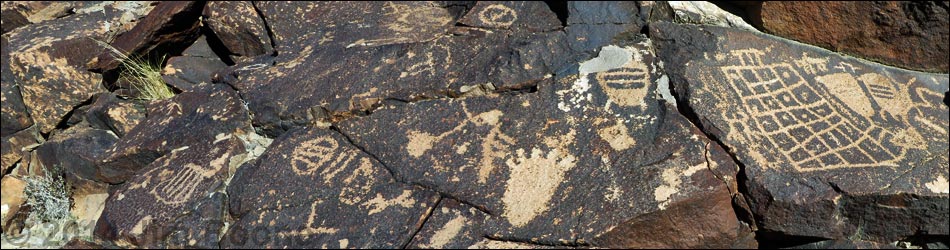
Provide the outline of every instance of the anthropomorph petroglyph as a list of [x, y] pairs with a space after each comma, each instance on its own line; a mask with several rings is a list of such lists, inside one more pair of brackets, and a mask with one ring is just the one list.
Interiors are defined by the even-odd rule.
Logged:
[[[445, 138], [450, 135], [462, 133], [467, 129], [473, 127], [490, 126], [491, 128], [488, 134], [485, 135], [481, 145], [481, 156], [478, 165], [478, 178], [480, 183], [485, 183], [494, 168], [496, 164], [495, 160], [504, 157], [503, 151], [510, 146], [515, 144], [514, 138], [504, 134], [500, 128], [500, 119], [503, 114], [500, 110], [493, 110], [474, 115], [465, 108], [463, 103], [463, 109], [468, 121], [462, 123], [450, 130], [437, 135], [432, 135], [423, 131], [409, 131], [408, 136], [409, 142], [407, 150], [410, 155], [417, 158], [421, 157], [437, 143], [441, 142]], [[460, 148], [454, 151], [459, 154], [464, 154], [468, 152], [467, 145], [458, 145]], [[435, 165], [440, 165], [438, 157], [432, 157], [431, 159]], [[442, 166], [436, 166], [437, 170]]]
[[[436, 43], [432, 43], [421, 56], [410, 51], [407, 55], [408, 60], [413, 63], [406, 67], [405, 71], [400, 74], [400, 78], [406, 77], [425, 76], [435, 76], [439, 71], [448, 67], [452, 60], [452, 55], [451, 50], [447, 45]], [[442, 69], [437, 68], [440, 64]]]

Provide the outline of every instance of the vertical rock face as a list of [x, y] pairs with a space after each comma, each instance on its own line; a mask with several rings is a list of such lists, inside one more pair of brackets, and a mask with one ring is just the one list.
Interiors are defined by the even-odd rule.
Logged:
[[845, 57], [820, 49], [775, 39], [765, 35], [715, 27], [693, 26], [664, 23], [654, 25], [651, 33], [661, 47], [677, 91], [696, 113], [706, 130], [722, 140], [744, 165], [751, 204], [759, 228], [791, 235], [841, 239], [854, 235], [880, 242], [890, 242], [917, 234], [948, 235], [948, 181], [948, 107], [940, 102], [948, 88], [948, 75], [906, 71]]
[[26, 201], [26, 195], [24, 192], [27, 183], [19, 178], [12, 176], [4, 176], [0, 182], [3, 188], [2, 191], [2, 200], [0, 200], [0, 224], [2, 224], [2, 230], [5, 234], [7, 225], [19, 211]]
[[941, 72], [945, 73], [950, 72], [950, 14], [950, 4], [944, 1], [924, 2], [896, 1], [868, 3], [846, 2], [789, 2], [769, 1], [751, 7], [752, 20], [766, 32], [811, 44], [892, 65], [910, 69]]
[[163, 78], [166, 83], [180, 90], [189, 90], [202, 83], [210, 83], [215, 72], [224, 68], [228, 65], [214, 53], [205, 36], [201, 36], [179, 56], [175, 57], [169, 58], [163, 71]]
[[436, 193], [394, 181], [385, 167], [369, 155], [349, 143], [345, 137], [331, 130], [313, 128], [295, 130], [276, 140], [263, 156], [253, 163], [242, 167], [231, 182], [244, 184], [228, 186], [231, 214], [236, 220], [222, 240], [221, 246], [227, 248], [317, 248], [399, 248], [408, 243], [414, 232], [440, 199]]
[[209, 1], [206, 5], [203, 11], [203, 21], [208, 27], [227, 49], [232, 56], [231, 60], [243, 57], [252, 57], [264, 54], [271, 54], [273, 50], [268, 32], [263, 19], [259, 16], [256, 8], [251, 1]]
[[[0, 84], [0, 110], [0, 133], [0, 137], [6, 137], [24, 129], [32, 125], [33, 121], [30, 117], [26, 107], [23, 102], [20, 92], [20, 88], [14, 77], [12, 70], [8, 65], [4, 65], [0, 71], [0, 79], [2, 79], [2, 84]], [[0, 38], [0, 48], [2, 48], [2, 58], [10, 58], [8, 37], [4, 36]]]
[[[174, 51], [181, 51], [178, 47], [184, 45], [198, 37], [200, 23], [198, 18], [203, 7], [203, 2], [189, 1], [164, 1], [158, 3], [156, 7], [145, 16], [129, 31], [121, 34], [111, 42], [111, 46], [131, 57], [144, 57], [150, 53], [169, 50]], [[109, 71], [120, 66], [121, 60], [117, 58], [114, 51], [103, 51], [90, 66], [91, 69], [101, 72]]]

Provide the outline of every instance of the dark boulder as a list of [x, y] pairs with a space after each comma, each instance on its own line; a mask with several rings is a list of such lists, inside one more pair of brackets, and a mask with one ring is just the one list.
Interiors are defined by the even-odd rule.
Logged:
[[687, 102], [706, 132], [720, 139], [744, 166], [750, 206], [760, 229], [792, 236], [844, 239], [857, 234], [870, 241], [891, 242], [921, 233], [932, 235], [948, 235], [950, 206], [948, 200], [948, 108], [940, 102], [949, 85], [947, 75], [908, 71], [880, 65], [762, 34], [717, 27], [659, 23], [651, 26], [651, 33], [660, 50], [681, 100]]
[[116, 184], [125, 181], [139, 170], [158, 158], [166, 155], [177, 149], [199, 145], [235, 134], [245, 134], [251, 132], [248, 114], [237, 94], [225, 85], [215, 84], [206, 84], [194, 88], [192, 91], [180, 93], [172, 98], [151, 102], [147, 107], [147, 117], [120, 139], [106, 154], [105, 159], [98, 164], [95, 180]]

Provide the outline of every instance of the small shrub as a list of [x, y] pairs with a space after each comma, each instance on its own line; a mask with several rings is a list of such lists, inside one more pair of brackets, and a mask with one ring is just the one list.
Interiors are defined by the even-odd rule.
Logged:
[[32, 217], [37, 221], [54, 222], [70, 217], [70, 197], [69, 190], [65, 182], [61, 176], [52, 177], [52, 172], [48, 172], [46, 176], [39, 177], [37, 176], [30, 176], [23, 179], [27, 184], [25, 188], [26, 200], [26, 204], [31, 207], [30, 217]]
[[163, 80], [161, 74], [161, 62], [164, 61], [164, 55], [156, 64], [140, 57], [130, 57], [121, 51], [102, 41], [95, 40], [97, 43], [106, 48], [121, 60], [121, 64], [124, 69], [120, 74], [120, 79], [127, 81], [138, 95], [133, 98], [144, 100], [157, 100], [169, 98], [175, 95], [172, 90]]

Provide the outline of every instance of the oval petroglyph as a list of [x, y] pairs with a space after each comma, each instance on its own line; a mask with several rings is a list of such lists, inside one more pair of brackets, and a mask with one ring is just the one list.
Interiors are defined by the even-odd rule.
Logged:
[[504, 28], [508, 27], [516, 21], [518, 17], [516, 12], [512, 9], [506, 6], [499, 4], [494, 4], [485, 7], [482, 11], [478, 13], [479, 20], [486, 24], [490, 26], [495, 26]]

